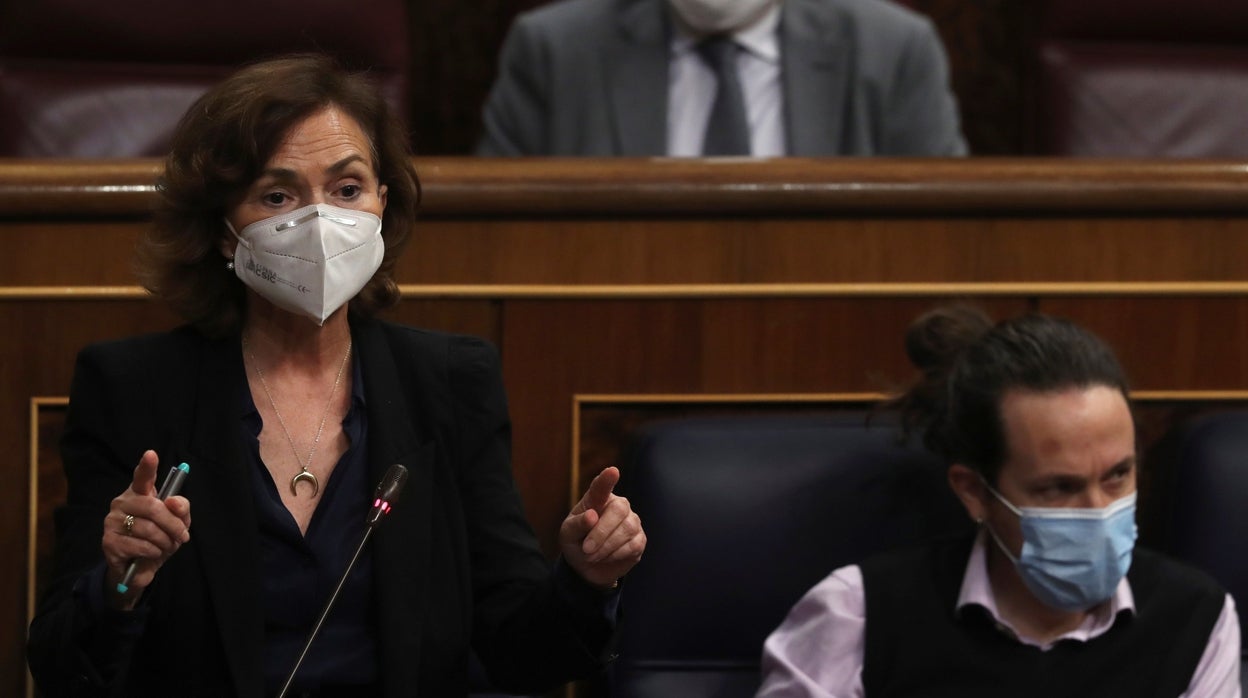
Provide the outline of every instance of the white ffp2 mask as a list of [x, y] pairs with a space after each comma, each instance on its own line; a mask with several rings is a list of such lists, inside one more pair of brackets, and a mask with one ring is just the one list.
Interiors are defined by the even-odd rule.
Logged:
[[227, 220], [227, 225], [240, 242], [235, 250], [234, 271], [243, 283], [280, 308], [311, 318], [319, 325], [363, 288], [380, 266], [384, 253], [380, 219], [371, 213], [321, 204], [316, 204], [255, 222], [236, 232]]
[[778, 0], [669, 0], [670, 4], [679, 16], [695, 31], [702, 34], [716, 34], [737, 31], [762, 15], [765, 8], [776, 3]]

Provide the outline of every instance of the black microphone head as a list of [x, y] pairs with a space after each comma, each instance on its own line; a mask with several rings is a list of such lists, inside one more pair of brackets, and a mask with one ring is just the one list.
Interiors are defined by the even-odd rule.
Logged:
[[400, 464], [393, 464], [389, 468], [383, 479], [379, 484], [377, 494], [378, 498], [388, 502], [393, 506], [397, 502], [408, 477], [408, 471], [406, 467]]
[[388, 514], [397, 502], [408, 477], [408, 470], [402, 464], [393, 464], [389, 468], [377, 487], [375, 492], [373, 505], [367, 518], [367, 523], [370, 527], [376, 524], [383, 515]]

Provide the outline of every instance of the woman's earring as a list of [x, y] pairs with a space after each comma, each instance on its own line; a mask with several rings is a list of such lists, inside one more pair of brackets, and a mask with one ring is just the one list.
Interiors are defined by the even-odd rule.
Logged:
[[233, 260], [230, 260], [226, 262], [225, 266], [226, 270], [231, 271], [234, 269], [234, 264]]

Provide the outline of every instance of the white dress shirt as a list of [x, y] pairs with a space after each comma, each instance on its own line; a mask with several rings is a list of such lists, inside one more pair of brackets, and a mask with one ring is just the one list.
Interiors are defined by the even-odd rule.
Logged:
[[[737, 66], [751, 132], [751, 155], [755, 157], [778, 157], [786, 154], [779, 38], [780, 5], [777, 3], [754, 23], [733, 35], [733, 39], [742, 50], [738, 53]], [[717, 88], [715, 73], [697, 53], [697, 44], [703, 37], [691, 34], [674, 21], [675, 29], [670, 47], [667, 126], [667, 155], [678, 157], [701, 157], [704, 134]]]

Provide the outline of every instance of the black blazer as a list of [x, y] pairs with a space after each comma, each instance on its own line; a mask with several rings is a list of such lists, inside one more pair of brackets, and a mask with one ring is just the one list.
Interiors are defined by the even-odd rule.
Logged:
[[[57, 512], [57, 543], [52, 581], [30, 630], [28, 661], [45, 695], [262, 696], [263, 617], [258, 586], [258, 533], [252, 496], [240, 454], [238, 385], [244, 374], [238, 335], [213, 341], [185, 327], [174, 332], [89, 346], [78, 356], [62, 452], [68, 483], [67, 504]], [[510, 470], [510, 425], [496, 351], [482, 340], [351, 318], [367, 400], [370, 479], [377, 481], [391, 463], [404, 463], [411, 471], [401, 504], [373, 536], [374, 606], [387, 609], [376, 621], [384, 696], [453, 696], [467, 692], [466, 665], [471, 643], [499, 687], [533, 691], [596, 671], [610, 632], [601, 615], [566, 602], [525, 518]], [[93, 620], [74, 585], [101, 562], [102, 523], [112, 498], [125, 491], [141, 453], [151, 447], [161, 456], [159, 474], [185, 460], [193, 469], [182, 493], [192, 502], [192, 539], [162, 567], [141, 602], [148, 619], [138, 638], [123, 638]], [[117, 671], [102, 677], [99, 667], [115, 663]]]

